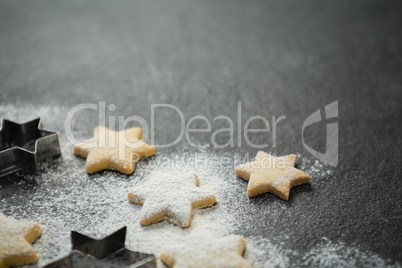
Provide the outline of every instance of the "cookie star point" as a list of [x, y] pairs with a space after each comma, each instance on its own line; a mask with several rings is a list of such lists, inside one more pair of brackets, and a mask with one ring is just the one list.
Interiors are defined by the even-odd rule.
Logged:
[[41, 235], [41, 229], [38, 224], [29, 222], [19, 222], [0, 213], [0, 268], [12, 266], [28, 264], [36, 262], [38, 258], [31, 244]]
[[121, 131], [114, 131], [106, 127], [99, 126], [94, 129], [94, 136], [85, 142], [77, 144], [74, 148], [74, 153], [86, 159], [86, 169], [87, 173], [92, 174], [105, 169], [118, 171], [124, 174], [128, 175], [134, 172], [136, 162], [137, 162], [142, 158], [154, 155], [155, 151], [155, 147], [146, 143], [142, 139], [142, 129], [138, 127], [131, 128]]
[[143, 207], [140, 214], [140, 221], [141, 225], [149, 225], [163, 220], [167, 220], [183, 228], [190, 227], [192, 216], [192, 209], [212, 206], [216, 201], [216, 196], [198, 187], [198, 177], [192, 174], [181, 176], [170, 176], [168, 179], [164, 173], [155, 172], [153, 178], [142, 185], [133, 188], [128, 194], [128, 198], [131, 203], [142, 205]]
[[296, 161], [296, 155], [289, 155], [281, 157], [275, 157], [262, 151], [258, 151], [255, 161], [239, 165], [235, 169], [236, 176], [249, 181], [247, 188], [247, 193], [249, 197], [254, 197], [263, 193], [270, 192], [284, 200], [288, 200], [291, 187], [310, 182], [310, 176], [302, 171], [294, 168]]

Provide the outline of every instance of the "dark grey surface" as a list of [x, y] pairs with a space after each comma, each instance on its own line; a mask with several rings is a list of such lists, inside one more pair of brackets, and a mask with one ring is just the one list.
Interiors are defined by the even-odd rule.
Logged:
[[[272, 237], [278, 232], [290, 234], [285, 247], [308, 250], [322, 237], [372, 251], [392, 263], [402, 260], [402, 184], [401, 179], [402, 149], [402, 6], [398, 1], [186, 1], [134, 2], [78, 1], [0, 1], [0, 79], [1, 105], [30, 103], [37, 105], [49, 103], [71, 107], [82, 102], [116, 104], [114, 115], [140, 115], [150, 122], [150, 104], [165, 103], [176, 105], [188, 119], [195, 115], [203, 115], [210, 119], [221, 114], [237, 119], [237, 102], [241, 100], [243, 124], [250, 116], [257, 115], [268, 117], [285, 115], [286, 119], [278, 128], [276, 148], [272, 147], [272, 138], [263, 133], [253, 135], [255, 143], [270, 143], [267, 151], [280, 155], [297, 152], [305, 159], [316, 159], [304, 149], [301, 138], [302, 124], [309, 115], [333, 101], [339, 100], [339, 166], [331, 169], [330, 179], [312, 180], [311, 184], [294, 188], [288, 203], [268, 194], [253, 200], [253, 213], [243, 219], [244, 227], [240, 232], [246, 236], [257, 232]], [[179, 122], [174, 113], [157, 118], [155, 141], [159, 143], [168, 142], [177, 137]], [[307, 133], [307, 144], [314, 148], [325, 148], [325, 124], [321, 123]], [[246, 153], [255, 154], [257, 150], [245, 144], [243, 139], [243, 146], [223, 149], [208, 148], [217, 154]], [[292, 209], [283, 211], [280, 219], [272, 220], [264, 212], [264, 206], [274, 206], [279, 203]], [[96, 114], [87, 112], [88, 128], [83, 130], [88, 136], [98, 123]], [[191, 136], [194, 142], [205, 144], [210, 142], [210, 133]], [[187, 145], [185, 140], [163, 152], [176, 152]], [[215, 121], [211, 131], [227, 126]], [[226, 143], [227, 137], [219, 136], [220, 143]], [[3, 187], [0, 191], [13, 191], [12, 187]], [[248, 224], [252, 219], [257, 222], [252, 227]]]

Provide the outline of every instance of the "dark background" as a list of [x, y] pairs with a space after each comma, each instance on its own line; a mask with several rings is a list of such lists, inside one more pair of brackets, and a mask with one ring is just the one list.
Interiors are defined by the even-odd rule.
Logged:
[[[71, 107], [84, 102], [115, 104], [116, 110], [107, 115], [139, 115], [149, 123], [151, 119], [151, 104], [164, 103], [175, 105], [182, 111], [187, 120], [196, 115], [202, 115], [213, 121], [214, 116], [225, 115], [232, 118], [237, 128], [237, 104], [242, 103], [242, 124], [254, 114], [270, 118], [285, 115], [287, 119], [278, 124], [276, 147], [273, 147], [272, 132], [253, 134], [251, 140], [258, 144], [269, 142], [266, 151], [279, 155], [294, 153], [305, 159], [316, 160], [303, 147], [301, 136], [302, 124], [309, 115], [333, 101], [339, 101], [339, 165], [331, 170], [330, 178], [316, 181], [313, 176], [311, 184], [293, 188], [288, 206], [296, 207], [292, 213], [282, 213], [283, 219], [271, 223], [268, 228], [264, 222], [249, 227], [246, 219], [243, 234], [282, 232], [291, 235], [286, 245], [291, 248], [310, 248], [320, 236], [376, 253], [391, 263], [402, 260], [402, 184], [401, 179], [402, 149], [402, 6], [399, 1], [285, 1], [39, 1], [0, 1], [0, 105], [49, 104]], [[159, 144], [173, 141], [180, 131], [180, 122], [176, 113], [167, 109], [156, 118], [155, 139]], [[306, 143], [317, 150], [325, 151], [325, 121], [305, 131]], [[218, 155], [237, 153], [254, 155], [258, 151], [243, 142], [243, 146], [223, 149], [207, 148]], [[89, 118], [87, 128], [82, 130], [87, 137], [98, 124], [97, 113], [87, 111], [80, 115]], [[254, 199], [255, 204], [269, 205], [284, 202], [271, 195], [264, 195], [264, 199]], [[193, 143], [209, 144], [211, 133], [192, 135]], [[163, 150], [167, 151], [192, 150], [185, 139], [177, 145]], [[212, 124], [212, 131], [229, 126], [219, 121]], [[220, 144], [226, 144], [228, 137], [224, 134], [217, 136]], [[257, 215], [263, 206], [252, 213]], [[256, 127], [263, 126], [254, 121]], [[206, 127], [198, 121], [200, 128]]]

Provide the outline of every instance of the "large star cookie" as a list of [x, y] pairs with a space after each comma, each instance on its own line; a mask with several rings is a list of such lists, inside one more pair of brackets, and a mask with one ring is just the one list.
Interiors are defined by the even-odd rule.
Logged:
[[183, 228], [189, 227], [191, 221], [193, 208], [199, 208], [211, 206], [215, 203], [216, 197], [212, 194], [198, 187], [198, 176], [192, 174], [186, 175], [170, 176], [164, 173], [154, 173], [153, 178], [142, 185], [134, 188], [128, 193], [128, 198], [130, 202], [143, 206], [140, 215], [140, 223], [143, 225], [149, 225], [161, 221], [165, 219]]
[[236, 167], [235, 170], [236, 176], [249, 181], [247, 191], [249, 197], [254, 197], [263, 193], [270, 192], [285, 200], [289, 199], [290, 187], [310, 182], [310, 176], [294, 167], [296, 162], [296, 155], [289, 155], [281, 157], [275, 157], [261, 151], [259, 151], [256, 156], [255, 161], [243, 164]]
[[26, 222], [19, 222], [0, 213], [0, 268], [3, 268], [11, 266], [22, 265], [36, 262], [38, 258], [31, 245], [41, 234], [41, 229], [38, 224]]
[[201, 267], [206, 268], [251, 268], [252, 266], [242, 257], [245, 247], [245, 241], [243, 237], [235, 235], [231, 235], [220, 239], [207, 238], [203, 236], [193, 237], [184, 243], [178, 244], [163, 252], [160, 257], [163, 262], [170, 267], [181, 268]]
[[104, 127], [96, 127], [94, 130], [94, 138], [78, 144], [74, 148], [74, 153], [86, 159], [86, 171], [90, 174], [106, 169], [115, 170], [128, 175], [134, 172], [135, 164], [142, 158], [152, 156], [155, 151], [155, 147], [147, 144], [142, 139], [142, 129], [137, 127], [127, 129], [122, 131], [114, 131]]

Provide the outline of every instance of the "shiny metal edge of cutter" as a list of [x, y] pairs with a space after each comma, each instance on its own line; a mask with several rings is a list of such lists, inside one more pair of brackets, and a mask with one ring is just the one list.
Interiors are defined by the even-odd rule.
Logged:
[[56, 157], [61, 155], [60, 147], [57, 133], [44, 130], [39, 128], [40, 118], [38, 118], [31, 121], [21, 124], [8, 120], [2, 118], [2, 125], [0, 131], [0, 177], [17, 171], [22, 170], [35, 174], [39, 174], [38, 162], [50, 157]]

